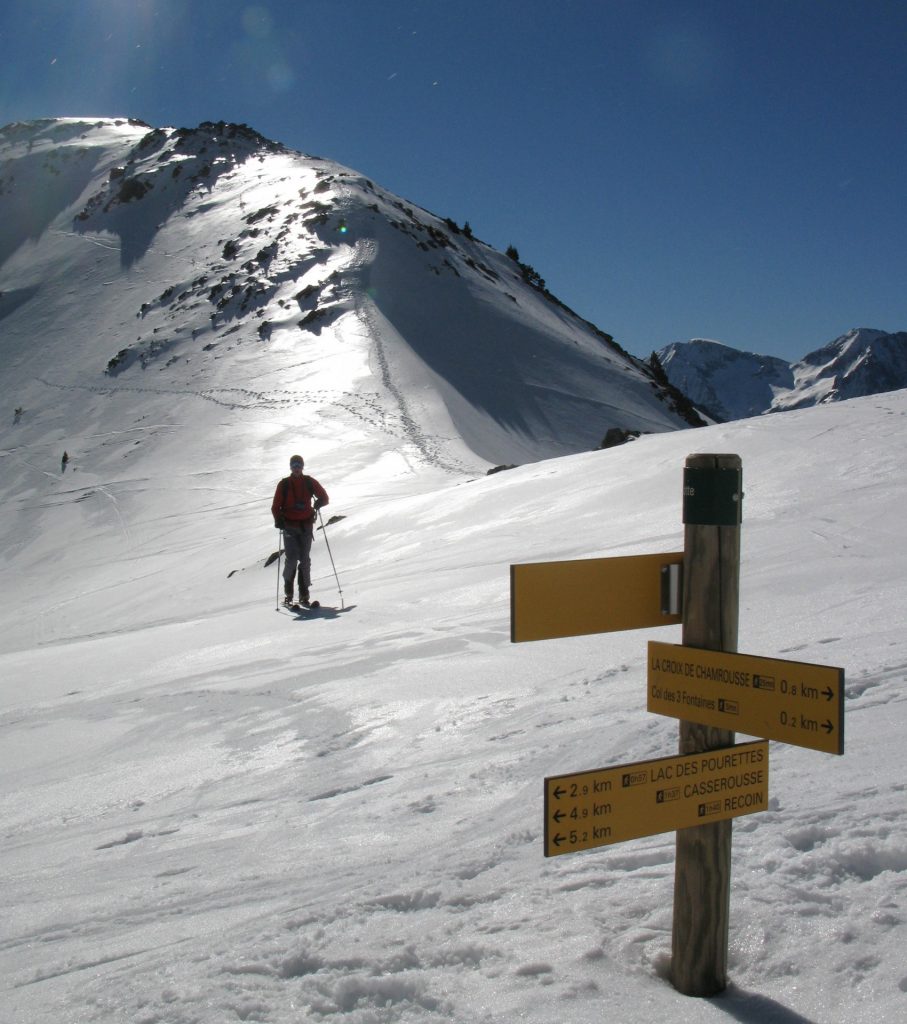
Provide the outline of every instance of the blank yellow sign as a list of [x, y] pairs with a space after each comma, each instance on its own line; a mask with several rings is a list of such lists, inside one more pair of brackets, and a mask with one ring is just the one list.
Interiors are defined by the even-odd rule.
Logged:
[[683, 552], [646, 555], [522, 564], [511, 565], [511, 641], [520, 642], [575, 636], [682, 623], [682, 615], [664, 610], [663, 585], [670, 566], [682, 566]]

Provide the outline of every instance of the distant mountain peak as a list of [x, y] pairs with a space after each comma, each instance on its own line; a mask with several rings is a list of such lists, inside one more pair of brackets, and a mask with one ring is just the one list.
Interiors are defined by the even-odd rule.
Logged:
[[669, 380], [688, 395], [696, 405], [723, 421], [907, 388], [907, 332], [891, 334], [877, 329], [854, 328], [792, 364], [780, 359], [736, 350], [720, 343], [697, 339], [668, 346], [657, 353]]
[[689, 342], [671, 344], [657, 353], [669, 380], [689, 397], [693, 403], [719, 422], [759, 415], [773, 401], [776, 391], [792, 385], [793, 377], [789, 365], [782, 360], [740, 351], [716, 341], [696, 339]]
[[795, 377], [795, 387], [790, 395], [779, 396], [772, 411], [796, 408], [907, 388], [907, 332], [889, 333], [871, 328], [856, 328], [847, 332], [827, 345], [807, 355], [792, 366]]

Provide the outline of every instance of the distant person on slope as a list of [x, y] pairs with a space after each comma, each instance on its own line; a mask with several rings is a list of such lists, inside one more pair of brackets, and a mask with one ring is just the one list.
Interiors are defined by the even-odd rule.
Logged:
[[304, 461], [301, 455], [293, 455], [290, 460], [291, 475], [278, 483], [272, 504], [272, 512], [275, 527], [283, 531], [286, 560], [283, 574], [285, 595], [284, 604], [290, 607], [293, 603], [293, 587], [298, 568], [298, 587], [300, 603], [308, 607], [310, 600], [311, 574], [310, 554], [317, 510], [329, 503], [328, 494], [316, 479], [303, 473]]

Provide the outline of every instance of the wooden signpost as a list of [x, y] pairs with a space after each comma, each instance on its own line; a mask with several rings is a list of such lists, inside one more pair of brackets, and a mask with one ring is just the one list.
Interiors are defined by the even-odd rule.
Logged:
[[[726, 988], [727, 974], [732, 818], [766, 808], [768, 795], [768, 738], [830, 753], [843, 754], [843, 669], [737, 654], [742, 471], [738, 455], [690, 455], [685, 464], [683, 492], [684, 553], [511, 565], [511, 639], [518, 642], [682, 623], [682, 646], [650, 642], [648, 652], [647, 709], [679, 719], [679, 756], [545, 778], [544, 849], [546, 857], [574, 852], [676, 829], [676, 849], [671, 980], [684, 995], [711, 996]], [[735, 729], [763, 738], [757, 743], [735, 744]]]
[[[741, 459], [735, 455], [694, 455], [687, 458], [684, 476], [684, 512], [685, 536], [683, 644], [690, 646], [725, 651], [737, 650], [739, 594], [740, 532], [743, 493]], [[732, 819], [677, 830], [676, 843], [671, 973], [672, 985], [686, 995], [709, 996], [724, 990], [727, 982]], [[679, 722], [679, 752], [689, 754], [733, 746], [735, 739], [733, 730], [702, 724], [692, 716]]]

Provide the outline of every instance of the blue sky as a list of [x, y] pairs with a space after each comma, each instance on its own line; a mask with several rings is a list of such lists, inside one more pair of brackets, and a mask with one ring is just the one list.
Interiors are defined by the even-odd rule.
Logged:
[[907, 331], [907, 4], [901, 0], [448, 0], [302, 0], [250, 3], [214, 0], [8, 0], [0, 12], [0, 123], [49, 116], [134, 116], [156, 126], [191, 126], [208, 119], [242, 122], [295, 149], [340, 161], [420, 206], [470, 225], [476, 235], [501, 250], [513, 243], [558, 297], [639, 356], [674, 341], [704, 336], [744, 349], [796, 359], [855, 326]]

